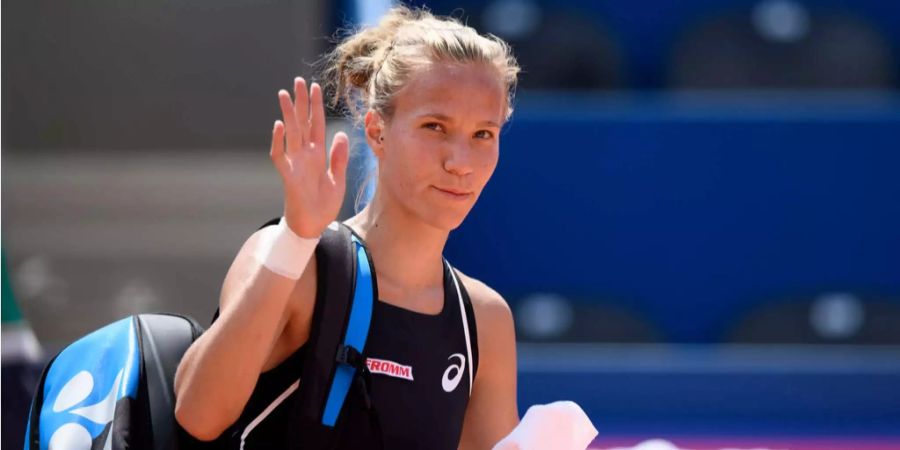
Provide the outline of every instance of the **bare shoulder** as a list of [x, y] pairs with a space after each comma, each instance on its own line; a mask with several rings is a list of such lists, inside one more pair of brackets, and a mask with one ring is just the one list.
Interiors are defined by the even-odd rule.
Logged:
[[464, 421], [460, 448], [490, 448], [515, 427], [519, 422], [516, 402], [517, 382], [517, 364], [515, 330], [512, 313], [508, 304], [498, 292], [479, 280], [460, 274], [460, 278], [469, 293], [475, 314], [479, 354], [472, 391]]
[[472, 277], [468, 276], [457, 270], [461, 281], [469, 294], [475, 314], [479, 329], [479, 333], [488, 333], [492, 330], [504, 330], [513, 325], [513, 318], [511, 310], [505, 299], [495, 290], [483, 282]]

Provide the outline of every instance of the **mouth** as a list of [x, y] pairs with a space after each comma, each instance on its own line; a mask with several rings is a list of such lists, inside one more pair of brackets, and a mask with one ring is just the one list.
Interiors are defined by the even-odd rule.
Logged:
[[467, 199], [474, 194], [470, 191], [465, 191], [448, 188], [442, 188], [435, 186], [431, 186], [440, 193], [445, 195], [451, 198], [459, 200]]

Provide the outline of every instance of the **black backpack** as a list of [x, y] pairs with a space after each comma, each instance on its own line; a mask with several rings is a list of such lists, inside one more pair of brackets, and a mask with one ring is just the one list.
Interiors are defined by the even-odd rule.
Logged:
[[[377, 289], [371, 257], [360, 239], [347, 226], [334, 221], [323, 233], [315, 252], [317, 268], [317, 290], [309, 337], [303, 353], [299, 387], [291, 406], [289, 428], [285, 431], [288, 442], [311, 449], [327, 449], [336, 447], [349, 408], [362, 406], [370, 421], [370, 428], [375, 435], [370, 438], [383, 449], [383, 435], [378, 415], [369, 395], [371, 379], [364, 355]], [[351, 390], [355, 391], [362, 403], [347, 404], [346, 400]], [[259, 228], [278, 224], [281, 218], [274, 218]], [[213, 323], [218, 317], [218, 309], [213, 318]]]
[[[182, 429], [174, 419], [174, 375], [183, 354], [204, 330], [193, 318], [172, 314], [141, 314], [128, 317], [96, 330], [64, 348], [45, 367], [34, 395], [26, 429], [25, 450], [63, 449], [91, 449], [168, 450], [191, 448], [209, 448], [213, 445], [196, 440]], [[372, 261], [361, 241], [345, 226], [335, 222], [323, 234], [316, 251], [318, 270], [317, 291], [311, 333], [304, 354], [301, 387], [293, 404], [291, 427], [287, 432], [290, 442], [302, 442], [310, 448], [330, 448], [335, 443], [346, 398], [352, 387], [360, 394], [382, 447], [381, 426], [369, 396], [369, 373], [363, 356], [377, 290]], [[266, 223], [263, 227], [279, 223], [277, 218]]]
[[204, 330], [192, 318], [170, 314], [140, 314], [125, 318], [101, 328], [79, 339], [59, 352], [45, 367], [34, 395], [26, 429], [24, 450], [53, 449], [108, 449], [168, 450], [177, 448], [179, 439], [184, 436], [174, 419], [175, 396], [173, 390], [174, 375], [183, 353]]

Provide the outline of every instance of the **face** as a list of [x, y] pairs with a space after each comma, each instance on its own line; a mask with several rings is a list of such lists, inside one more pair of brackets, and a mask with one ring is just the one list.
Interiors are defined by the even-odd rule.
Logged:
[[383, 118], [371, 111], [366, 118], [366, 138], [379, 160], [378, 194], [410, 214], [435, 227], [448, 231], [457, 228], [471, 209], [496, 168], [499, 155], [499, 131], [505, 117], [506, 93], [500, 75], [489, 66], [475, 63], [461, 64], [437, 63], [416, 71], [394, 98], [393, 116]]

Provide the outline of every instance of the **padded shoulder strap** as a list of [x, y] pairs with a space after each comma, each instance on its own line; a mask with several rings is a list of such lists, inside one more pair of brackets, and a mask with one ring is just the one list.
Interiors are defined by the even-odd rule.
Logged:
[[[364, 352], [370, 328], [374, 304], [377, 294], [371, 260], [364, 245], [356, 236], [351, 234], [351, 256], [355, 261], [355, 282], [353, 286], [352, 301], [342, 337], [336, 352], [332, 352], [337, 363], [334, 376], [322, 416], [322, 424], [333, 428], [343, 406], [348, 391], [356, 376], [362, 373], [366, 378], [368, 374]], [[364, 386], [363, 393], [367, 410], [372, 408], [368, 387]], [[349, 228], [341, 226], [344, 233], [350, 234]]]
[[337, 367], [336, 356], [339, 347], [343, 342], [346, 331], [356, 284], [357, 260], [351, 233], [345, 226], [334, 223], [323, 233], [316, 251], [317, 290], [309, 340], [306, 345], [308, 350], [304, 357], [301, 376], [301, 386], [295, 412], [310, 420], [320, 422], [329, 396]]
[[136, 319], [144, 365], [153, 441], [153, 449], [158, 450], [175, 449], [178, 435], [173, 412], [175, 408], [174, 379], [177, 367], [183, 355], [187, 349], [204, 330], [190, 317], [171, 314], [139, 314]]

